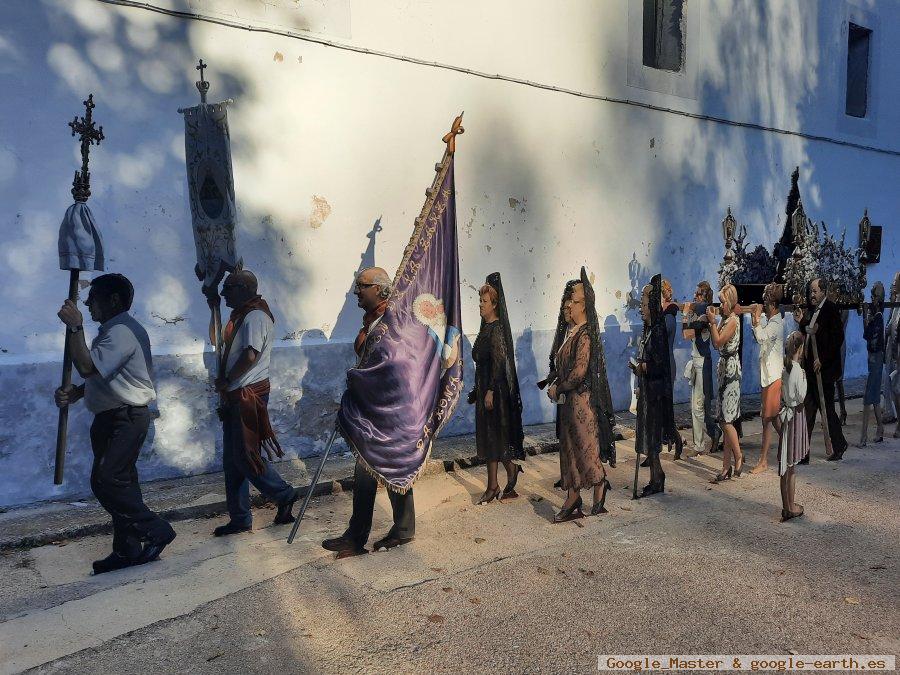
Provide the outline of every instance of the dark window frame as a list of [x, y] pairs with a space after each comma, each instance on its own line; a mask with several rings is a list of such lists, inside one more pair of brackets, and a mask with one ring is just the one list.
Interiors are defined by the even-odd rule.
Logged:
[[643, 39], [643, 65], [654, 69], [677, 73], [683, 72], [685, 67], [686, 25], [685, 0], [643, 0], [643, 19], [642, 23]]
[[856, 118], [866, 118], [869, 111], [869, 90], [872, 38], [873, 30], [851, 21], [848, 25], [846, 83], [845, 100], [845, 115]]

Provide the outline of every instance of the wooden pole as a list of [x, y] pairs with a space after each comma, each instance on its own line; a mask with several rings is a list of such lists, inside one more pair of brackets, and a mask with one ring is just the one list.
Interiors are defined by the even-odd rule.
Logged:
[[[63, 406], [59, 410], [57, 437], [55, 456], [54, 485], [59, 485], [63, 484], [63, 478], [67, 440], [68, 406]], [[61, 386], [65, 388], [71, 385], [72, 360], [70, 354], [70, 342], [72, 335], [71, 331], [66, 327], [63, 367]], [[70, 280], [68, 298], [73, 303], [77, 302], [79, 274], [80, 270], [70, 270]]]
[[[819, 405], [819, 420], [823, 433], [827, 458], [833, 456], [833, 450], [827, 422], [827, 414], [821, 373], [816, 371], [816, 380]], [[809, 340], [815, 361], [819, 361], [819, 359], [815, 334], [809, 334]]]

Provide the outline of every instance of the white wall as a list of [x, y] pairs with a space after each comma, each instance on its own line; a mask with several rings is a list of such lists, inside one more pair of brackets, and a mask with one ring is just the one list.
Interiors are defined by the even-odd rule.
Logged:
[[[201, 352], [208, 314], [193, 273], [194, 253], [185, 194], [182, 122], [175, 109], [197, 102], [194, 65], [200, 56], [209, 64], [210, 100], [235, 99], [230, 115], [237, 199], [240, 209], [239, 250], [272, 305], [284, 347], [349, 342], [359, 326], [358, 310], [347, 292], [362, 256], [391, 270], [398, 264], [453, 116], [464, 109], [466, 133], [458, 142], [457, 181], [465, 331], [478, 331], [476, 289], [489, 271], [502, 272], [515, 331], [527, 335], [517, 354], [538, 375], [546, 361], [545, 332], [554, 326], [561, 287], [584, 263], [595, 275], [599, 309], [609, 328], [608, 359], [624, 358], [635, 317], [624, 312], [632, 256], [643, 266], [640, 282], [661, 269], [684, 299], [701, 277], [714, 280], [722, 252], [719, 224], [728, 205], [749, 230], [748, 243], [771, 245], [781, 233], [789, 173], [798, 164], [806, 212], [854, 238], [864, 206], [885, 231], [882, 261], [868, 277], [889, 283], [898, 260], [892, 224], [900, 210], [900, 114], [896, 107], [900, 67], [886, 56], [900, 36], [900, 6], [893, 2], [690, 0], [687, 72], [683, 75], [643, 74], [632, 45], [640, 43], [639, 0], [446, 2], [396, 0], [312, 3], [307, 17], [286, 2], [174, 0], [153, 3], [338, 41], [353, 46], [687, 112], [791, 130], [891, 151], [879, 152], [603, 101], [255, 32], [89, 0], [7, 0], [0, 32], [0, 116], [0, 257], [11, 273], [0, 303], [0, 391], [10, 400], [22, 386], [15, 364], [41, 364], [49, 387], [58, 369], [63, 337], [55, 312], [65, 294], [67, 277], [56, 261], [56, 236], [78, 160], [67, 123], [92, 91], [107, 140], [92, 153], [92, 206], [106, 238], [110, 269], [130, 276], [137, 289], [135, 315], [148, 327], [156, 354], [186, 355]], [[875, 25], [869, 120], [843, 116], [847, 18]], [[49, 391], [35, 392], [26, 414], [0, 400], [0, 465], [21, 460], [22, 441], [53, 421]], [[854, 319], [848, 375], [862, 373], [866, 365]], [[32, 449], [40, 466], [50, 466], [53, 441]], [[172, 460], [175, 470], [212, 469], [215, 458], [202, 464]], [[550, 409], [535, 398], [530, 422], [549, 417]], [[628, 403], [625, 375], [614, 383], [618, 401]], [[177, 438], [193, 434], [186, 420]], [[338, 360], [333, 381], [344, 380]], [[260, 16], [267, 5], [282, 12]], [[383, 230], [369, 238], [376, 220]]]

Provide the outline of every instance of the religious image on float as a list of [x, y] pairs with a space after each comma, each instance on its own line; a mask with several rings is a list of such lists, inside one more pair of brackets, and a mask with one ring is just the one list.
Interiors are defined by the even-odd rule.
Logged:
[[785, 224], [781, 238], [775, 243], [772, 253], [761, 244], [749, 251], [745, 243], [747, 228], [737, 222], [730, 207], [722, 223], [725, 252], [718, 274], [719, 288], [733, 284], [738, 292], [739, 303], [744, 306], [762, 301], [762, 293], [765, 285], [773, 282], [785, 285], [784, 298], [805, 298], [808, 283], [819, 277], [827, 278], [836, 302], [855, 304], [861, 303], [866, 283], [865, 254], [863, 245], [857, 247], [847, 246], [845, 233], [838, 239], [829, 233], [824, 222], [819, 226], [806, 216], [799, 188], [799, 168], [794, 169], [785, 209]]

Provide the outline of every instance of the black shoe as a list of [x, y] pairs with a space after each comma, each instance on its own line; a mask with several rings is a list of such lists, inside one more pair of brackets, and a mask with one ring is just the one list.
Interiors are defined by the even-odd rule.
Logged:
[[92, 562], [94, 576], [97, 575], [129, 567], [136, 564], [135, 560], [127, 558], [114, 551], [110, 555], [103, 559]]
[[807, 465], [810, 463], [809, 454], [807, 454], [804, 458], [800, 460], [800, 461], [796, 463], [802, 465]]
[[519, 474], [524, 472], [524, 468], [519, 464], [514, 464], [515, 467], [513, 477], [508, 482], [502, 493], [501, 499], [519, 497], [515, 490]]
[[681, 460], [682, 456], [683, 448], [683, 440], [681, 437], [680, 432], [675, 439], [675, 445], [676, 447], [674, 457], [675, 461]]
[[562, 487], [561, 483], [561, 479], [555, 482], [553, 486], [556, 489], [561, 489]]
[[651, 482], [646, 486], [644, 488], [641, 494], [641, 498], [653, 495], [659, 493], [664, 493], [664, 487], [665, 475], [657, 482]]
[[843, 452], [835, 452], [830, 456], [826, 457], [826, 461], [838, 461], [842, 460]]
[[377, 541], [373, 545], [373, 551], [388, 550], [395, 547], [407, 544], [413, 540], [413, 537], [405, 538], [400, 538], [388, 533], [388, 535]]
[[135, 564], [145, 564], [157, 560], [163, 549], [176, 538], [176, 534], [173, 530], [166, 539], [156, 542], [148, 542], [144, 545], [143, 549], [137, 558]]
[[279, 525], [293, 523], [295, 519], [292, 513], [292, 509], [299, 496], [295, 490], [293, 497], [287, 502], [278, 505], [276, 516], [273, 521], [273, 525]]
[[325, 540], [322, 543], [322, 547], [329, 551], [338, 552], [350, 551], [364, 549], [364, 547], [358, 544], [352, 539], [344, 534], [339, 537]]
[[640, 466], [644, 468], [649, 467], [650, 465], [649, 456], [648, 456], [641, 462]]
[[499, 487], [492, 489], [487, 489], [478, 500], [475, 505], [482, 505], [487, 504], [494, 500], [500, 500], [503, 493]]
[[252, 531], [252, 526], [249, 525], [245, 526], [240, 526], [230, 522], [226, 524], [215, 528], [213, 533], [215, 537], [227, 536], [240, 533]]
[[711, 480], [709, 482], [714, 484], [729, 480], [731, 480], [733, 472], [733, 468], [730, 466], [727, 472], [718, 474]]
[[367, 554], [368, 550], [363, 547], [359, 548], [345, 549], [337, 552], [336, 559], [338, 560], [346, 558], [353, 557], [360, 555]]
[[553, 522], [556, 524], [578, 519], [584, 518], [584, 514], [581, 510], [582, 504], [582, 500], [580, 495], [569, 508], [563, 509], [553, 517]]
[[599, 501], [594, 503], [591, 510], [591, 515], [598, 515], [608, 513], [608, 511], [605, 507], [605, 501], [611, 486], [608, 479], [604, 479], [604, 487], [602, 495]]

